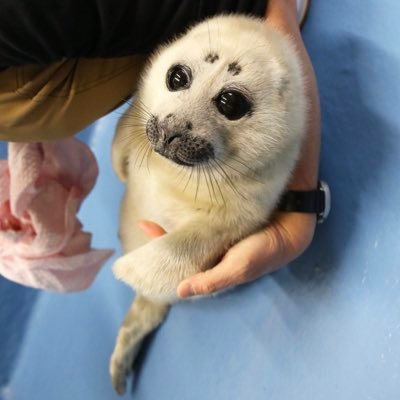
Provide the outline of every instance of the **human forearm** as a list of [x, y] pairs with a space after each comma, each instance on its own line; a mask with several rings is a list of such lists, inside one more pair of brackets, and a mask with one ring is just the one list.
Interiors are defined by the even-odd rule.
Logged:
[[293, 173], [291, 181], [288, 188], [294, 190], [308, 190], [315, 189], [317, 184], [320, 147], [320, 109], [317, 85], [313, 68], [300, 33], [297, 19], [296, 4], [296, 0], [270, 0], [266, 15], [266, 22], [277, 29], [291, 37], [293, 42], [296, 47], [302, 63], [305, 82], [306, 97], [308, 100], [308, 127], [305, 139], [302, 148], [300, 158]]

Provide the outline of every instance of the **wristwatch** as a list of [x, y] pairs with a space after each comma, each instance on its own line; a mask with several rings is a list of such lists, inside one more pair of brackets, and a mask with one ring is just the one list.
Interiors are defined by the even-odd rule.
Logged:
[[330, 190], [328, 184], [323, 181], [318, 181], [318, 189], [310, 191], [288, 191], [283, 194], [278, 205], [278, 210], [288, 212], [315, 213], [317, 216], [317, 222], [320, 223], [324, 222], [330, 213], [331, 205], [331, 199]]

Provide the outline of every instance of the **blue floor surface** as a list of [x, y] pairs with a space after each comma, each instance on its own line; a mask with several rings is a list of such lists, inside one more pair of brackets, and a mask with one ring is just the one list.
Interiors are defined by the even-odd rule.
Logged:
[[[304, 37], [315, 67], [321, 94], [323, 131], [321, 176], [330, 183], [333, 196], [332, 216], [317, 230], [313, 244], [302, 257], [276, 273], [215, 298], [180, 304], [174, 307], [166, 322], [149, 342], [133, 389], [123, 399], [154, 400], [396, 400], [400, 398], [400, 117], [400, 2], [393, 0], [314, 0], [304, 31]], [[0, 279], [0, 398], [7, 400], [109, 400], [120, 398], [112, 392], [108, 376], [108, 361], [119, 325], [131, 301], [131, 291], [112, 277], [109, 262], [104, 268], [91, 288], [84, 293], [69, 295], [40, 293]], [[113, 114], [99, 121], [82, 134], [100, 161], [100, 177], [95, 189], [80, 213], [86, 229], [94, 232], [94, 246], [119, 248], [116, 235], [118, 208], [122, 188], [111, 170], [109, 156], [110, 144], [117, 115]]]

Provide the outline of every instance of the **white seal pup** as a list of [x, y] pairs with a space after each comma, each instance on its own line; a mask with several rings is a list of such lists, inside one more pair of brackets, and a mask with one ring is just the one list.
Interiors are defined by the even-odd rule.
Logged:
[[[119, 394], [124, 392], [126, 379], [143, 338], [160, 324], [167, 313], [170, 305], [177, 301], [176, 287], [183, 279], [212, 267], [231, 245], [265, 225], [289, 179], [299, 153], [306, 126], [306, 104], [301, 64], [295, 49], [289, 38], [267, 26], [265, 21], [247, 16], [231, 15], [214, 17], [195, 26], [181, 37], [159, 49], [151, 59], [142, 79], [135, 101], [120, 121], [112, 148], [113, 166], [119, 178], [127, 184], [121, 210], [120, 233], [124, 254], [114, 265], [115, 276], [135, 289], [136, 297], [120, 330], [110, 364], [113, 385]], [[138, 221], [144, 219], [155, 221], [169, 233], [150, 241], [138, 227]]]

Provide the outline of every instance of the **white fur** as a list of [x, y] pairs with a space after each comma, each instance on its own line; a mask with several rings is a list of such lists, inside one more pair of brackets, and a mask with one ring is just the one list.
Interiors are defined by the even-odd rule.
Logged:
[[[141, 135], [128, 123], [138, 115], [137, 124], [146, 119], [146, 111], [138, 109], [129, 110], [122, 120], [113, 146], [113, 164], [120, 177], [126, 181], [127, 190], [122, 207], [120, 233], [126, 255], [116, 262], [115, 275], [152, 300], [175, 302], [177, 285], [182, 279], [207, 268], [233, 243], [264, 225], [287, 181], [298, 155], [301, 141], [305, 130], [305, 105], [301, 69], [294, 47], [287, 38], [268, 27], [262, 20], [239, 16], [225, 16], [208, 20], [196, 26], [184, 36], [159, 51], [153, 58], [145, 74], [137, 97], [142, 107], [161, 118], [172, 112], [193, 121], [196, 133], [214, 144], [219, 158], [229, 179], [215, 167], [209, 179], [192, 172], [192, 168], [180, 166], [152, 152], [148, 160], [140, 151], [140, 146], [145, 146], [144, 123], [142, 137], [136, 140], [131, 137]], [[219, 114], [211, 100], [222, 87], [227, 85], [243, 88], [254, 101], [254, 112], [237, 121], [229, 121]], [[165, 85], [167, 69], [178, 62], [188, 64], [193, 70], [194, 79], [190, 90], [170, 92]], [[137, 227], [138, 219], [149, 219], [163, 226], [170, 233], [136, 250], [145, 240]], [[242, 72], [237, 76], [227, 73], [227, 65], [235, 60], [242, 66]], [[216, 52], [220, 59], [213, 64], [203, 62], [209, 52]], [[129, 164], [125, 173], [122, 167], [127, 158]], [[231, 188], [232, 182], [241, 196]]]
[[[306, 126], [306, 108], [301, 67], [294, 47], [288, 38], [268, 27], [263, 20], [233, 15], [213, 18], [194, 27], [185, 35], [160, 49], [153, 57], [144, 75], [134, 104], [121, 119], [113, 145], [113, 165], [119, 177], [126, 182], [126, 191], [121, 210], [120, 234], [125, 254], [114, 265], [115, 276], [134, 288], [141, 298], [149, 300], [153, 307], [142, 307], [140, 315], [126, 332], [136, 331], [135, 340], [129, 345], [122, 345], [118, 340], [111, 365], [114, 386], [121, 392], [124, 387], [127, 360], [132, 359], [143, 336], [149, 332], [147, 328], [142, 328], [142, 336], [137, 335], [141, 320], [151, 320], [154, 328], [168, 312], [164, 305], [177, 301], [176, 288], [183, 279], [212, 267], [232, 244], [265, 225], [287, 183], [299, 153]], [[149, 112], [162, 119], [171, 113], [193, 123], [193, 132], [213, 144], [221, 168], [213, 164], [207, 177], [200, 168], [180, 166], [152, 151], [145, 133]], [[253, 112], [236, 121], [230, 121], [220, 114], [212, 100], [223, 87], [237, 88], [245, 92], [254, 104]], [[174, 92], [169, 91], [166, 85], [166, 75], [170, 67], [178, 63], [189, 65], [194, 76], [190, 89]], [[136, 224], [143, 219], [154, 221], [165, 228], [168, 233], [149, 242]], [[242, 71], [236, 76], [228, 72], [228, 64], [237, 61]], [[219, 59], [213, 63], [204, 62], [209, 53], [218, 54]], [[155, 314], [154, 304], [165, 311]], [[137, 315], [134, 304], [131, 313]]]

